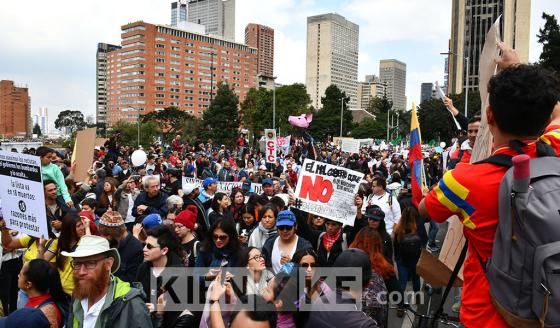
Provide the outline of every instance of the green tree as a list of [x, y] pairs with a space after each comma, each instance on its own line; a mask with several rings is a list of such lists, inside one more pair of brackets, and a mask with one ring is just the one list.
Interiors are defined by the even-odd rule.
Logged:
[[[276, 127], [280, 130], [282, 134], [290, 134], [292, 131], [292, 127], [288, 122], [288, 117], [300, 115], [311, 111], [310, 105], [311, 100], [303, 84], [292, 84], [283, 86], [276, 89]], [[248, 93], [244, 101], [241, 105], [241, 109], [244, 124], [255, 133], [259, 133], [267, 128], [272, 128], [273, 112], [273, 91], [264, 89], [251, 89]]]
[[362, 138], [373, 138], [377, 139], [381, 138], [385, 138], [386, 131], [385, 130], [385, 125], [380, 124], [380, 122], [374, 118], [366, 118], [354, 126], [351, 133], [352, 137], [361, 139]]
[[[348, 109], [349, 97], [335, 85], [330, 85], [325, 91], [325, 96], [321, 98], [322, 108], [314, 114], [313, 122], [310, 124], [309, 130], [312, 136], [318, 140], [324, 140], [328, 137], [335, 137], [340, 135], [341, 107], [343, 108], [343, 120], [342, 136], [346, 136], [352, 128], [352, 114]], [[341, 99], [344, 99], [343, 104], [341, 104]]]
[[67, 133], [71, 135], [75, 132], [84, 129], [86, 126], [82, 112], [78, 111], [67, 110], [60, 112], [55, 122], [55, 128], [62, 130]]
[[238, 98], [234, 91], [227, 83], [223, 82], [219, 87], [216, 95], [208, 109], [203, 112], [203, 118], [201, 135], [206, 139], [212, 138], [216, 143], [225, 145], [234, 146], [238, 132], [239, 125]]
[[543, 12], [542, 18], [546, 20], [544, 27], [539, 29], [538, 42], [544, 46], [541, 54], [539, 63], [543, 66], [554, 70], [560, 73], [560, 27], [554, 15], [549, 15]]
[[115, 125], [111, 127], [111, 134], [121, 133], [121, 144], [127, 146], [136, 147], [138, 143], [138, 135], [140, 138], [140, 145], [146, 146], [150, 145], [154, 142], [156, 137], [162, 132], [158, 124], [158, 123], [152, 121], [148, 122], [141, 122], [140, 124], [134, 123], [130, 123], [122, 121], [118, 121]]
[[36, 123], [33, 128], [32, 133], [38, 136], [39, 137], [43, 136], [42, 135], [41, 129], [39, 125]]
[[160, 111], [154, 111], [144, 115], [141, 115], [141, 121], [144, 123], [151, 122], [155, 122], [159, 127], [163, 134], [164, 141], [169, 142], [182, 128], [185, 122], [185, 121], [194, 119], [195, 118], [184, 111], [172, 106]]

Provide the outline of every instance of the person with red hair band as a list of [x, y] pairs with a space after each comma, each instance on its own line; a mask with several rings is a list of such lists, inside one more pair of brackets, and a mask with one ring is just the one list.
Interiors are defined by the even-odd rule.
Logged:
[[350, 246], [350, 248], [355, 248], [360, 249], [368, 254], [372, 265], [372, 279], [369, 286], [363, 291], [364, 310], [367, 314], [374, 318], [380, 327], [384, 326], [387, 319], [388, 304], [387, 301], [387, 292], [400, 291], [394, 268], [392, 264], [388, 262], [383, 254], [382, 245], [382, 238], [376, 229], [368, 226], [361, 229], [356, 236]]
[[188, 267], [194, 267], [199, 248], [199, 241], [194, 233], [196, 229], [196, 221], [198, 213], [198, 208], [194, 205], [189, 205], [175, 217], [174, 224], [175, 233], [180, 240], [181, 246], [185, 252], [185, 255], [182, 262]]

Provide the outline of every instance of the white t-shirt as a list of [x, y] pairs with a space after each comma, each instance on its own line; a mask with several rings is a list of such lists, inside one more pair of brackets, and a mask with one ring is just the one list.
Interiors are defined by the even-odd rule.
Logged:
[[[384, 221], [386, 225], [386, 229], [389, 235], [391, 235], [393, 230], [393, 226], [399, 222], [401, 215], [401, 209], [397, 199], [393, 194], [392, 199], [392, 206], [389, 206], [389, 193], [385, 192], [383, 196], [380, 196], [373, 194], [368, 197], [366, 203], [363, 205], [367, 206], [371, 205], [375, 205], [379, 206], [385, 215]], [[365, 210], [365, 206], [363, 209]]]
[[104, 303], [107, 293], [103, 297], [89, 308], [88, 299], [86, 298], [80, 301], [84, 314], [83, 319], [83, 328], [94, 328], [99, 315]]
[[[282, 266], [281, 261], [280, 263], [281, 257], [281, 251], [278, 244], [279, 242], [280, 237], [277, 237], [274, 243], [272, 250], [271, 258], [273, 273], [275, 274], [279, 273]], [[287, 255], [288, 255], [292, 258], [297, 248], [297, 245], [298, 237], [296, 234], [296, 240], [293, 247], [289, 252]]]

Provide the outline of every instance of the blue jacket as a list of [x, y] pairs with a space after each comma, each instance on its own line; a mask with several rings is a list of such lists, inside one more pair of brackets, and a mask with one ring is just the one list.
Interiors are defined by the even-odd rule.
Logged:
[[137, 197], [134, 203], [132, 211], [132, 216], [136, 217], [140, 216], [137, 211], [137, 207], [140, 205], [146, 205], [148, 208], [140, 215], [159, 214], [163, 220], [166, 216], [168, 211], [166, 202], [168, 197], [165, 193], [160, 191], [157, 196], [153, 198], [149, 198], [146, 192], [142, 191]]

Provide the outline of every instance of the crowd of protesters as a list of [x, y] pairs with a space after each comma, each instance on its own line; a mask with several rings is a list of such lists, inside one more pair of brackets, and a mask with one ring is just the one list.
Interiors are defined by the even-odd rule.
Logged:
[[[295, 138], [286, 153], [279, 149], [276, 163], [267, 163], [257, 144], [252, 147], [243, 135], [238, 136], [236, 148], [216, 144], [211, 140], [189, 145], [178, 134], [169, 145], [156, 144], [142, 149], [148, 156], [141, 166], [133, 166], [131, 155], [136, 149], [120, 145], [119, 135], [113, 135], [105, 146], [95, 149], [92, 167], [83, 181], [75, 181], [69, 150], [62, 153], [42, 146], [32, 151], [41, 161], [49, 236], [37, 238], [6, 229], [3, 219], [0, 223], [3, 250], [0, 298], [7, 325], [19, 323], [29, 327], [254, 327], [258, 321], [264, 327], [387, 327], [391, 293], [403, 295], [410, 280], [414, 291], [420, 291], [420, 279], [415, 270], [422, 248], [437, 250], [435, 235], [438, 225], [428, 218], [441, 222], [454, 214], [438, 200], [437, 191], [432, 191], [418, 209], [411, 204], [410, 171], [405, 149], [362, 147], [359, 154], [347, 154], [333, 144]], [[354, 199], [356, 216], [353, 226], [304, 212], [292, 206], [301, 166], [305, 157], [362, 172], [365, 176]], [[522, 76], [539, 86], [538, 78], [547, 79], [554, 102], [541, 110], [557, 124], [560, 109], [551, 110], [559, 99], [558, 82], [538, 68], [521, 65], [507, 70], [492, 79], [490, 92], [495, 102], [488, 120], [496, 140], [508, 142], [506, 136], [516, 130], [504, 124], [496, 97], [511, 98], [514, 94], [501, 94], [501, 87]], [[480, 117], [462, 123], [469, 132], [450, 149], [445, 169], [444, 156], [432, 149], [426, 149], [424, 170], [428, 185], [436, 185], [447, 169], [454, 167], [468, 181], [468, 163]], [[203, 287], [204, 309], [168, 309], [171, 299], [161, 276], [175, 268], [192, 268], [193, 277]], [[495, 327], [504, 325], [486, 297], [488, 287], [476, 277], [474, 282], [466, 280], [461, 317], [469, 327], [485, 327], [484, 318], [489, 318]], [[362, 286], [358, 290], [331, 286], [315, 276], [316, 269], [333, 267], [361, 267]], [[342, 297], [362, 303], [361, 310], [340, 303], [342, 310], [330, 312], [320, 300], [336, 301]], [[244, 269], [248, 278], [247, 287], [241, 291], [232, 283], [234, 267]], [[217, 191], [220, 182], [240, 182], [241, 187], [228, 194]], [[550, 120], [535, 122], [531, 137], [541, 132]], [[465, 268], [465, 277], [479, 274], [471, 259]], [[395, 305], [401, 317], [406, 306], [402, 296]], [[301, 287], [296, 281], [302, 272], [309, 283]], [[473, 291], [473, 284], [486, 287], [485, 295]], [[182, 181], [184, 177], [201, 179], [201, 185]], [[262, 194], [255, 193], [251, 183], [262, 184]], [[301, 309], [299, 305], [306, 302], [312, 304], [311, 311]], [[558, 142], [549, 132], [547, 140], [555, 146]], [[488, 245], [477, 245], [477, 249], [489, 251]]]

